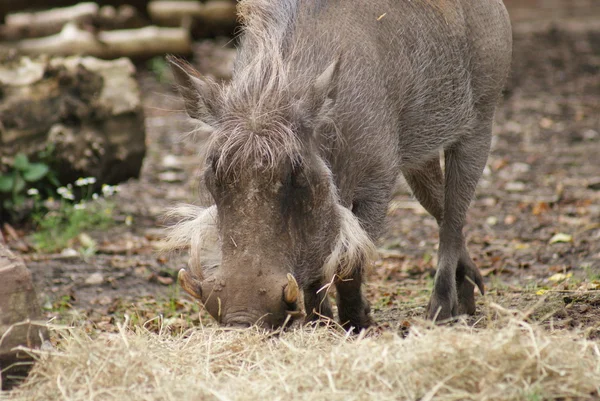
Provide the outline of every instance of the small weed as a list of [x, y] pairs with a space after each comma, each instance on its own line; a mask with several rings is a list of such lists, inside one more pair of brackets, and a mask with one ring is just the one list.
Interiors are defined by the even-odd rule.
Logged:
[[116, 321], [128, 319], [132, 326], [142, 326], [146, 329], [153, 332], [162, 332], [166, 329], [173, 334], [180, 334], [190, 328], [198, 325], [201, 321], [205, 324], [211, 323], [212, 320], [205, 310], [201, 312], [201, 308], [197, 302], [191, 302], [181, 297], [178, 286], [173, 286], [173, 290], [171, 294], [168, 298], [158, 297], [156, 298], [146, 297], [139, 299], [133, 303], [118, 303], [111, 314]]
[[392, 295], [390, 294], [385, 294], [380, 297], [377, 300], [373, 306], [374, 311], [375, 310], [381, 310], [385, 309], [390, 306], [393, 302]]
[[593, 268], [591, 263], [586, 263], [581, 266], [583, 269], [585, 273], [587, 279], [591, 282], [595, 282], [600, 281], [600, 271], [597, 270]]
[[[102, 229], [108, 227], [113, 221], [112, 217], [113, 205], [106, 202], [100, 202], [88, 203], [85, 209], [76, 208], [77, 205], [62, 202], [60, 209], [56, 211], [52, 211], [42, 215], [33, 218], [38, 227], [38, 231], [32, 235], [35, 248], [39, 251], [46, 252], [53, 252], [64, 248], [68, 246], [70, 241], [75, 238], [83, 231], [93, 229]], [[82, 250], [88, 255], [96, 250], [94, 246], [87, 246], [83, 245]]]
[[544, 396], [540, 393], [539, 389], [533, 389], [531, 390], [525, 394], [525, 400], [530, 401], [542, 401], [544, 400]]
[[50, 311], [58, 313], [64, 313], [73, 308], [71, 303], [74, 299], [69, 295], [63, 295], [62, 297], [57, 300], [53, 303], [46, 306], [43, 308]]
[[489, 277], [490, 280], [489, 289], [499, 291], [506, 290], [510, 287], [505, 283], [503, 282], [500, 275], [496, 274], [491, 274]]
[[163, 56], [158, 56], [153, 58], [148, 61], [148, 66], [149, 70], [153, 72], [157, 79], [161, 83], [168, 83], [169, 81], [168, 73], [169, 69], [168, 65]]

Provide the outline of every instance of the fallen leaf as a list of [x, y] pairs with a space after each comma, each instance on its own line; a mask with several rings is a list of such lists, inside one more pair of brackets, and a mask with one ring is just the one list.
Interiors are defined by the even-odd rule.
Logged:
[[547, 202], [538, 202], [533, 206], [532, 213], [536, 216], [549, 211], [551, 209]]
[[522, 182], [518, 181], [513, 181], [505, 184], [505, 190], [511, 192], [521, 192], [525, 190], [526, 188], [526, 184]]
[[169, 285], [173, 284], [174, 281], [173, 278], [169, 277], [157, 276], [156, 279], [159, 283], [166, 286]]
[[17, 241], [21, 238], [20, 237], [16, 231], [10, 224], [6, 223], [4, 223], [3, 227], [5, 231], [12, 240]]
[[554, 121], [548, 118], [542, 118], [539, 122], [540, 127], [547, 129], [551, 127], [554, 123]]
[[488, 268], [480, 269], [480, 272], [483, 277], [486, 277], [492, 274], [495, 274], [497, 270], [497, 268], [495, 267], [492, 267]]
[[541, 289], [537, 291], [536, 294], [536, 295], [540, 295], [540, 296], [545, 294], [549, 291], [545, 289]]
[[78, 237], [80, 243], [83, 247], [87, 248], [91, 248], [96, 247], [96, 243], [89, 235], [85, 233], [81, 233]]
[[75, 249], [69, 248], [65, 248], [61, 251], [60, 255], [63, 257], [69, 257], [67, 258], [74, 257], [78, 257], [79, 255], [79, 254]]
[[568, 274], [561, 273], [557, 273], [548, 278], [548, 280], [554, 282], [558, 282], [566, 280], [572, 277], [574, 275], [571, 273], [566, 273]]
[[173, 284], [174, 281], [173, 278], [166, 276], [162, 276], [157, 274], [153, 272], [149, 276], [147, 281], [152, 282], [159, 283], [166, 286], [169, 285]]
[[493, 170], [497, 170], [496, 171], [501, 169], [508, 165], [508, 163], [507, 159], [498, 159], [493, 162], [492, 165], [491, 164]]
[[573, 238], [572, 239], [572, 235], [563, 233], [557, 233], [550, 239], [549, 244], [561, 243], [565, 243], [572, 242]]
[[571, 267], [570, 265], [564, 266], [566, 265], [552, 265], [554, 266], [550, 266], [549, 269], [551, 272], [560, 273], [571, 269]]
[[159, 180], [160, 180], [164, 182], [175, 183], [182, 182], [185, 178], [185, 174], [171, 171], [167, 171], [167, 172], [160, 173], [158, 176]]
[[486, 224], [490, 226], [493, 226], [497, 224], [498, 222], [498, 218], [494, 216], [491, 216], [486, 219]]

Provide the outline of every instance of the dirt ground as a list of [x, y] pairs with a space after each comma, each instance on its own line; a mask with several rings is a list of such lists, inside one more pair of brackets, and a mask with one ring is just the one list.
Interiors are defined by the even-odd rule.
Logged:
[[[465, 227], [469, 249], [485, 278], [487, 295], [478, 297], [478, 310], [471, 323], [478, 325], [491, 318], [490, 303], [517, 310], [552, 329], [579, 327], [586, 329], [590, 338], [600, 338], [600, 25], [589, 14], [591, 1], [573, 2], [574, 7], [566, 11], [550, 7], [536, 10], [536, 2], [507, 1], [514, 19], [515, 45], [513, 73], [497, 113], [492, 152]], [[160, 238], [164, 208], [179, 202], [194, 202], [199, 198], [196, 186], [199, 165], [196, 156], [202, 145], [202, 137], [192, 144], [180, 137], [194, 127], [181, 110], [182, 105], [169, 82], [162, 82], [143, 64], [138, 70], [145, 106], [148, 152], [140, 179], [123, 184], [117, 198], [117, 225], [106, 231], [88, 233], [100, 244], [97, 254], [87, 257], [37, 254], [25, 251], [18, 240], [9, 244], [23, 255], [33, 274], [40, 301], [48, 318], [70, 319], [75, 314], [94, 328], [112, 331], [115, 320], [126, 313], [137, 316], [142, 324], [162, 316], [183, 327], [198, 323], [198, 306], [178, 290], [174, 275], [186, 262], [185, 256], [160, 256], [153, 247]], [[390, 207], [386, 233], [380, 240], [381, 258], [370, 273], [366, 289], [376, 321], [383, 327], [401, 331], [416, 317], [422, 317], [429, 295], [436, 261], [437, 229], [435, 221], [420, 207], [400, 180], [397, 192]], [[210, 41], [197, 45], [198, 63], [208, 69], [213, 59], [229, 54]], [[25, 239], [29, 233], [20, 231], [18, 235]]]

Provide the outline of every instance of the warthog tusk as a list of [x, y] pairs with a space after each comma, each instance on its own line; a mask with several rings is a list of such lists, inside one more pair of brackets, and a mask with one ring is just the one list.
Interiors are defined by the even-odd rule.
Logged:
[[181, 287], [185, 291], [194, 298], [201, 299], [202, 293], [201, 282], [198, 280], [192, 277], [192, 275], [182, 268], [178, 274], [178, 280]]
[[284, 290], [284, 301], [289, 304], [293, 304], [297, 301], [299, 294], [299, 288], [298, 284], [296, 280], [292, 274], [288, 273], [287, 276], [288, 283]]
[[291, 316], [290, 317], [295, 319], [296, 318], [305, 316], [305, 314], [304, 312], [300, 310], [295, 310], [297, 311], [286, 311], [287, 315]]

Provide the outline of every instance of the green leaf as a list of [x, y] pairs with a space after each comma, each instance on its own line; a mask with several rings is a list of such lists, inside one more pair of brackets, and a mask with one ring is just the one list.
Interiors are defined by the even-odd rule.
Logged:
[[26, 171], [29, 166], [29, 161], [26, 155], [22, 153], [20, 153], [15, 156], [13, 166], [16, 169], [22, 171]]
[[17, 173], [14, 177], [15, 183], [14, 181], [13, 192], [14, 196], [15, 196], [21, 192], [22, 192], [25, 187], [25, 182], [21, 176], [21, 175]]
[[21, 195], [17, 195], [13, 197], [13, 202], [15, 206], [22, 206], [25, 202], [25, 196]]
[[57, 188], [63, 186], [57, 178], [53, 171], [49, 171], [47, 175], [47, 178], [50, 182], [53, 185]]
[[34, 182], [39, 180], [43, 178], [48, 173], [49, 169], [47, 165], [40, 163], [31, 163], [26, 171], [24, 171], [23, 176], [24, 179], [29, 182]]
[[12, 174], [8, 175], [0, 175], [0, 192], [6, 193], [10, 193], [12, 190], [14, 182], [14, 176], [15, 175]]

